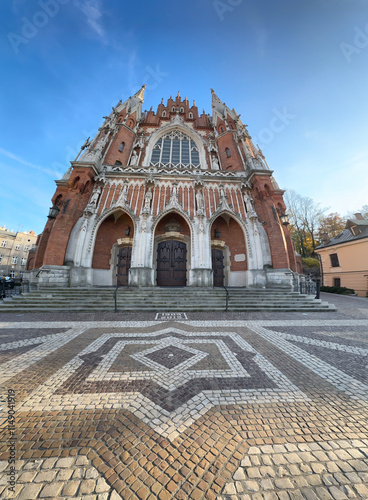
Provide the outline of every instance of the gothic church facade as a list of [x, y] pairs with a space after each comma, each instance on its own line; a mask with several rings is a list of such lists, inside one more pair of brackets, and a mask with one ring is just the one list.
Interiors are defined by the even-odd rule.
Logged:
[[142, 112], [145, 86], [125, 102], [120, 101], [105, 120], [94, 139], [85, 143], [80, 154], [61, 180], [56, 181], [57, 189], [52, 199], [55, 215], [51, 215], [39, 239], [36, 252], [29, 266], [29, 279], [40, 286], [177, 286], [210, 287], [214, 286], [281, 287], [291, 288], [298, 270], [294, 247], [288, 230], [279, 217], [285, 213], [283, 196], [260, 149], [254, 145], [246, 127], [234, 109], [230, 109], [212, 90], [212, 115], [198, 112], [196, 105], [178, 96], [158, 105], [157, 111]]

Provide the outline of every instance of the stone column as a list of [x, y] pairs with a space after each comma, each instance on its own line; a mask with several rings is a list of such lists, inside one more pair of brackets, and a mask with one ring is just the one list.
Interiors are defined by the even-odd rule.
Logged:
[[153, 260], [152, 253], [152, 237], [151, 233], [152, 223], [152, 216], [147, 213], [142, 213], [142, 214], [137, 222], [134, 234], [131, 267], [129, 273], [129, 286], [154, 286], [154, 271], [152, 265]]
[[197, 210], [197, 214], [194, 219], [194, 225], [192, 257], [192, 266], [189, 273], [189, 286], [198, 287], [213, 287], [213, 277], [211, 251], [210, 238], [210, 233], [208, 221], [204, 214], [204, 211], [200, 209], [201, 210]]

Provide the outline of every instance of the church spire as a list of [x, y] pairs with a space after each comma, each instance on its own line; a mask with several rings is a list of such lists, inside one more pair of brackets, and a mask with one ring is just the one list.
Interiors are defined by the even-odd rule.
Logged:
[[138, 97], [143, 103], [144, 99], [144, 93], [146, 88], [146, 84], [144, 84], [138, 92], [135, 93], [133, 97]]
[[214, 90], [214, 89], [211, 88], [212, 100], [212, 105], [215, 105], [217, 103], [221, 103], [222, 105], [222, 102], [216, 94]]

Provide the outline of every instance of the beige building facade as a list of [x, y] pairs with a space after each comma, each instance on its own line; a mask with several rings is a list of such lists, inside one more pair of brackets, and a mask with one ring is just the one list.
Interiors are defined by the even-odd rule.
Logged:
[[33, 231], [21, 232], [16, 232], [9, 230], [4, 227], [0, 227], [0, 276], [9, 276], [16, 279], [22, 277], [26, 268], [29, 252], [36, 244], [37, 236]]
[[337, 286], [346, 287], [354, 290], [357, 295], [361, 297], [368, 297], [368, 219], [364, 219], [360, 214], [355, 214], [355, 219], [348, 220], [344, 231], [330, 240], [324, 237], [324, 244], [319, 246], [315, 252], [320, 256], [323, 275], [323, 286]]

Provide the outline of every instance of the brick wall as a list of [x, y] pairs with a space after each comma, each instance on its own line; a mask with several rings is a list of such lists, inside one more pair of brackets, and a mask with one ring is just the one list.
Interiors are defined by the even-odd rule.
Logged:
[[243, 254], [247, 256], [246, 248], [243, 230], [235, 220], [229, 217], [229, 225], [222, 217], [218, 217], [212, 224], [211, 233], [211, 240], [215, 240], [215, 229], [220, 232], [219, 241], [224, 241], [230, 250], [230, 271], [243, 271], [247, 270], [247, 260], [240, 262], [235, 262], [235, 255]]
[[111, 249], [118, 239], [126, 238], [125, 231], [129, 225], [130, 231], [129, 238], [133, 238], [134, 234], [134, 227], [132, 221], [128, 215], [122, 214], [116, 221], [114, 215], [110, 215], [107, 219], [104, 220], [99, 228], [97, 233], [92, 264], [92, 268], [99, 269], [110, 269]]

